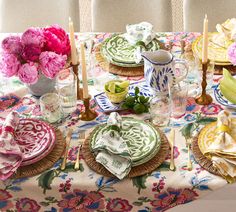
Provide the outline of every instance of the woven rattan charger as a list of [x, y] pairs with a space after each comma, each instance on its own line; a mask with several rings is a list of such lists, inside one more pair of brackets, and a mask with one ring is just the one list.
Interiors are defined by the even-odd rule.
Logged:
[[218, 170], [214, 167], [212, 161], [202, 154], [201, 150], [199, 149], [198, 142], [198, 137], [200, 136], [197, 136], [193, 138], [192, 145], [192, 152], [197, 163], [202, 167], [211, 173], [216, 175], [221, 176], [221, 175]]
[[[169, 154], [170, 148], [168, 141], [164, 133], [160, 131], [157, 127], [155, 127], [158, 132], [159, 133], [160, 133], [161, 140], [161, 144], [160, 149], [158, 152], [152, 159], [145, 163], [137, 166], [133, 167], [127, 177], [130, 178], [147, 174], [153, 171], [161, 165], [165, 160], [168, 154]], [[84, 144], [82, 148], [83, 155], [86, 162], [89, 167], [96, 172], [104, 176], [111, 177], [116, 177], [108, 171], [104, 166], [99, 163], [96, 162], [94, 154], [91, 152], [90, 147], [90, 140], [93, 134], [93, 132], [91, 132], [91, 133], [85, 140]], [[93, 130], [96, 131], [96, 128]]]
[[[123, 67], [112, 64], [107, 61], [102, 55], [100, 50], [102, 45], [102, 43], [98, 45], [97, 45], [95, 49], [95, 57], [98, 63], [102, 69], [109, 72], [113, 74], [120, 75], [120, 76], [133, 77], [144, 76], [144, 66], [132, 67]], [[158, 43], [160, 47], [160, 49], [166, 49], [165, 44], [161, 42], [158, 41]]]

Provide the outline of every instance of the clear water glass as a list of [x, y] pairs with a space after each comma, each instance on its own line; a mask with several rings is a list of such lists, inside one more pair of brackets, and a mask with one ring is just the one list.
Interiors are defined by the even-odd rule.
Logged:
[[150, 101], [150, 112], [152, 123], [160, 127], [164, 127], [168, 125], [170, 121], [171, 111], [171, 101], [169, 93], [157, 93]]
[[72, 113], [76, 110], [77, 94], [77, 78], [75, 74], [74, 73], [72, 68], [68, 68], [68, 69], [61, 70], [57, 76], [56, 81], [56, 89], [59, 96], [60, 104], [63, 112], [65, 116]]
[[60, 104], [59, 101], [59, 96], [55, 93], [47, 93], [40, 97], [40, 107], [42, 114], [43, 118], [50, 123], [54, 123], [59, 122], [62, 118], [63, 117]]
[[177, 84], [173, 86], [172, 85], [171, 92], [171, 108], [172, 106], [171, 112], [172, 110], [171, 117], [172, 117], [176, 119], [180, 118], [185, 115], [186, 111], [187, 102], [188, 94], [188, 84], [184, 82], [181, 82]]

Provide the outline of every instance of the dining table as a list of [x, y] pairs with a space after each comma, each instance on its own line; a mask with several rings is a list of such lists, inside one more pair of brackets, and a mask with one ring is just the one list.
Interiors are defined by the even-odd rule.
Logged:
[[[54, 126], [62, 132], [65, 138], [68, 129], [73, 128], [72, 138], [70, 145], [65, 169], [61, 170], [62, 159], [60, 159], [50, 168], [35, 176], [19, 178], [12, 178], [0, 182], [0, 211], [62, 211], [66, 212], [73, 211], [89, 212], [96, 211], [122, 212], [135, 211], [143, 212], [166, 211], [215, 211], [223, 210], [228, 211], [235, 211], [231, 208], [236, 207], [235, 194], [236, 196], [235, 185], [229, 185], [225, 179], [209, 172], [199, 165], [191, 152], [192, 171], [187, 169], [188, 153], [186, 143], [186, 134], [197, 132], [209, 123], [215, 121], [218, 113], [225, 108], [215, 100], [213, 92], [223, 75], [214, 75], [212, 87], [207, 91], [213, 98], [213, 102], [208, 105], [197, 105], [193, 96], [188, 96], [185, 116], [177, 119], [171, 119], [171, 125], [161, 128], [162, 132], [169, 138], [171, 129], [175, 128], [175, 139], [174, 152], [175, 170], [170, 170], [170, 154], [166, 157], [164, 162], [155, 170], [147, 174], [131, 178], [127, 178], [120, 180], [114, 177], [106, 177], [92, 170], [86, 162], [82, 151], [80, 155], [80, 170], [73, 169], [79, 147], [79, 142], [83, 141], [92, 131], [97, 126], [106, 122], [110, 114], [100, 108], [94, 97], [104, 91], [104, 82], [110, 79], [120, 79], [135, 82], [144, 80], [144, 76], [132, 77], [124, 77], [107, 72], [100, 64], [95, 62], [93, 69], [88, 73], [89, 91], [92, 97], [90, 101], [91, 108], [97, 112], [98, 116], [93, 121], [81, 121], [79, 116], [84, 107], [82, 101], [78, 100], [76, 111]], [[10, 111], [17, 111], [21, 118], [34, 118], [42, 120], [42, 114], [40, 109], [39, 100], [29, 93], [27, 87], [16, 78], [6, 78], [2, 76], [0, 82], [0, 120], [4, 119]], [[195, 32], [157, 32], [159, 41], [167, 45], [171, 43], [173, 55], [180, 55], [181, 40], [185, 41], [186, 45], [190, 45], [200, 34]], [[84, 35], [90, 35], [95, 44], [92, 53], [94, 53], [97, 46], [114, 33], [76, 33], [76, 44], [78, 46]], [[120, 115], [148, 121], [150, 117], [149, 113], [138, 115], [128, 111], [120, 111]], [[0, 34], [1, 40], [9, 34]], [[196, 89], [200, 84], [191, 84]]]

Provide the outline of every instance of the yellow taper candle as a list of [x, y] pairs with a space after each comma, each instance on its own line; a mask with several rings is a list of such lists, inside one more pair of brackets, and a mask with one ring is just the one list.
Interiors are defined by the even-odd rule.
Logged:
[[74, 28], [73, 23], [70, 17], [69, 18], [69, 35], [70, 39], [71, 51], [71, 61], [73, 65], [76, 65], [78, 63], [78, 59], [76, 49], [75, 43]]
[[81, 43], [80, 46], [80, 50], [81, 60], [80, 58], [81, 64], [82, 74], [83, 90], [83, 98], [85, 98], [85, 99], [89, 97], [88, 93], [88, 89], [87, 76], [86, 67], [85, 54], [84, 43]]
[[203, 37], [202, 52], [202, 61], [203, 65], [205, 63], [207, 63], [208, 59], [208, 22], [207, 15], [205, 15], [203, 27]]

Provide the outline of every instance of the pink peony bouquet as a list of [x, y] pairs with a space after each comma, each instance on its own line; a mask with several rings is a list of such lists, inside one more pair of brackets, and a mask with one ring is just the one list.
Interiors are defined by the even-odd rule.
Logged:
[[44, 75], [49, 79], [53, 79], [57, 74], [65, 66], [67, 59], [67, 57], [70, 53], [70, 44], [68, 36], [64, 30], [56, 25], [44, 28], [30, 28], [21, 35], [13, 35], [6, 38], [2, 41], [2, 50], [0, 56], [0, 71], [3, 75], [7, 77], [18, 76], [20, 80], [24, 83], [29, 84], [33, 84], [37, 82], [39, 77], [40, 73]]
[[228, 58], [230, 62], [234, 65], [236, 65], [236, 42], [232, 44], [231, 44], [228, 49]]

